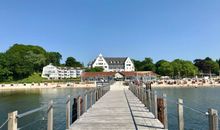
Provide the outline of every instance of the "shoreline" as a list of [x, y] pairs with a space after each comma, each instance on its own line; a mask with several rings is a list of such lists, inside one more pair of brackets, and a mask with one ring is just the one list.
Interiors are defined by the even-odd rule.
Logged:
[[23, 90], [28, 89], [26, 90], [37, 89], [55, 89], [72, 88], [95, 88], [96, 86], [96, 84], [92, 83], [82, 83], [78, 84], [72, 83], [46, 83], [48, 84], [42, 83], [35, 83], [31, 84], [0, 84], [0, 91], [9, 90]]
[[154, 84], [150, 87], [155, 88], [220, 88], [220, 84], [211, 84], [197, 85], [193, 84], [181, 85], [167, 85], [169, 84], [157, 85]]

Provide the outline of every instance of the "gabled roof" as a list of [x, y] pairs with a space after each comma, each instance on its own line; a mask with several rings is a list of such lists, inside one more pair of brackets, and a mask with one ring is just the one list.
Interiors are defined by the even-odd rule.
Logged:
[[104, 57], [105, 61], [109, 64], [107, 65], [124, 65], [124, 64], [127, 59], [127, 57]]

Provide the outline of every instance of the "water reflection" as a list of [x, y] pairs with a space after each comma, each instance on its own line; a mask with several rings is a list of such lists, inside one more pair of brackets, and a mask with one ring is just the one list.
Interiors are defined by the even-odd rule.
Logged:
[[[2, 92], [0, 92], [0, 124], [2, 124], [7, 117], [7, 113], [17, 110], [19, 114], [28, 111], [48, 104], [49, 101], [52, 100], [54, 101], [54, 129], [57, 130], [65, 129], [65, 112], [66, 108], [65, 104], [67, 95], [76, 96], [86, 91], [84, 90], [88, 90], [90, 89], [63, 88], [65, 89], [60, 88], [57, 88], [53, 89], [34, 89], [30, 90], [30, 89], [19, 90], [13, 91], [15, 90], [9, 90]], [[41, 130], [46, 129], [46, 125], [47, 121], [45, 120], [40, 120], [38, 119], [43, 119], [44, 116], [46, 120], [47, 119], [46, 108], [45, 110], [41, 111], [25, 117], [18, 120], [18, 125], [19, 129], [20, 127], [25, 130], [30, 130], [30, 128], [34, 130]], [[35, 123], [28, 126], [29, 122], [35, 122]], [[4, 130], [8, 129], [4, 126]], [[73, 103], [72, 101], [71, 104]]]
[[165, 93], [167, 94], [168, 112], [168, 118], [169, 130], [176, 130], [178, 129], [177, 120], [177, 105], [173, 103], [173, 101], [177, 101], [178, 98], [182, 98], [184, 100], [184, 104], [187, 106], [194, 108], [204, 113], [204, 114], [199, 113], [186, 108], [184, 108], [184, 112], [185, 130], [207, 130], [208, 128], [208, 117], [204, 115], [208, 110], [208, 108], [212, 108], [216, 109], [220, 112], [220, 98], [219, 94], [220, 92], [220, 88], [166, 88], [164, 89], [154, 89], [160, 94]]

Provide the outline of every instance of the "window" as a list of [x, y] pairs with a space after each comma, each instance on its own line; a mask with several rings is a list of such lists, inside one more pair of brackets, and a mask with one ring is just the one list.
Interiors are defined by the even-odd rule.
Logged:
[[127, 66], [131, 66], [131, 64], [127, 64]]

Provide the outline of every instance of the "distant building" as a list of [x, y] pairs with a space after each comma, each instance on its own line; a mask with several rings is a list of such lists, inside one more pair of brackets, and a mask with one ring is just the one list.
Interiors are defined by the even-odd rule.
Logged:
[[80, 68], [66, 67], [58, 67], [54, 66], [51, 64], [48, 65], [44, 67], [43, 66], [42, 76], [43, 78], [54, 79], [58, 79], [71, 78], [75, 78], [80, 77], [83, 71], [84, 70]]
[[144, 82], [151, 80], [155, 80], [156, 79], [158, 75], [155, 73], [151, 71], [133, 71], [127, 72], [129, 71], [125, 72], [126, 71], [122, 72], [83, 72], [81, 76], [81, 80], [84, 81], [109, 81], [118, 80], [129, 81], [140, 80]]
[[133, 63], [129, 57], [103, 57], [101, 53], [93, 62], [89, 64], [89, 67], [93, 67], [91, 68], [98, 67], [102, 67], [104, 70], [104, 72], [114, 72], [131, 71], [135, 71], [135, 67]]

